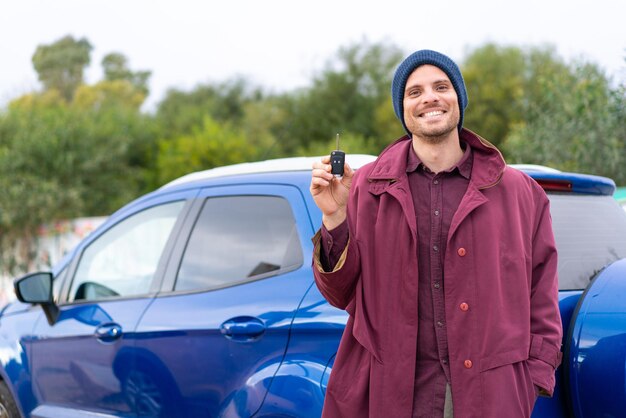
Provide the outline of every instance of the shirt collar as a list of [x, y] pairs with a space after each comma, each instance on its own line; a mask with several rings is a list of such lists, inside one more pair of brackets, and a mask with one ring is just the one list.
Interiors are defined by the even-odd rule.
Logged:
[[[456, 165], [445, 171], [446, 172], [452, 172], [457, 168], [460, 175], [469, 180], [471, 176], [472, 164], [473, 160], [472, 155], [472, 148], [462, 140], [461, 145], [464, 150], [463, 156]], [[426, 168], [422, 163], [412, 146], [411, 146], [407, 157], [406, 172], [410, 173], [415, 171], [422, 166]]]

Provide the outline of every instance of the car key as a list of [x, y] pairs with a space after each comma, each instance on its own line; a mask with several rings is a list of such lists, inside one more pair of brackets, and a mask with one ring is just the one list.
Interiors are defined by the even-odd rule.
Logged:
[[339, 133], [337, 133], [336, 139], [337, 149], [332, 151], [330, 156], [331, 162], [331, 174], [336, 175], [334, 176], [340, 177], [344, 175], [345, 152], [339, 149]]

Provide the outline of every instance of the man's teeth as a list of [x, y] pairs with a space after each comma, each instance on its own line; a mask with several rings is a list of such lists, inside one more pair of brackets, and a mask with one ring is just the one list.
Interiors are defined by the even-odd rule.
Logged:
[[432, 111], [424, 114], [425, 117], [437, 116], [443, 114], [443, 111]]

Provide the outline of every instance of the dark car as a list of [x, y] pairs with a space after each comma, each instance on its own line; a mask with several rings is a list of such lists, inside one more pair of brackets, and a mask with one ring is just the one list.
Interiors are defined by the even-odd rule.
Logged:
[[[5, 308], [0, 316], [0, 416], [45, 417], [251, 417], [320, 417], [327, 382], [348, 314], [329, 305], [318, 292], [311, 273], [312, 236], [321, 223], [321, 215], [309, 193], [311, 158], [296, 158], [224, 167], [183, 177], [125, 206], [82, 242], [50, 273], [33, 273], [15, 281], [18, 300]], [[558, 386], [554, 399], [539, 399], [534, 417], [567, 417], [624, 416], [625, 403], [626, 307], [626, 214], [612, 197], [615, 186], [610, 179], [527, 166], [520, 167], [538, 181], [550, 196], [559, 255], [560, 303], [564, 324], [566, 357], [558, 375]], [[353, 168], [373, 160], [372, 156], [347, 156]]]

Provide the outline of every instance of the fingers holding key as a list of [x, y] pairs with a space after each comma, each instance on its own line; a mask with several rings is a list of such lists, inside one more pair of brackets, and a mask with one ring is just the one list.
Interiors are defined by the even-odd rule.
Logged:
[[335, 226], [345, 219], [347, 202], [354, 172], [348, 164], [344, 164], [344, 177], [338, 177], [331, 174], [331, 169], [330, 158], [327, 156], [313, 163], [312, 168], [312, 173], [310, 190], [316, 204], [323, 213], [323, 221], [326, 226]]

